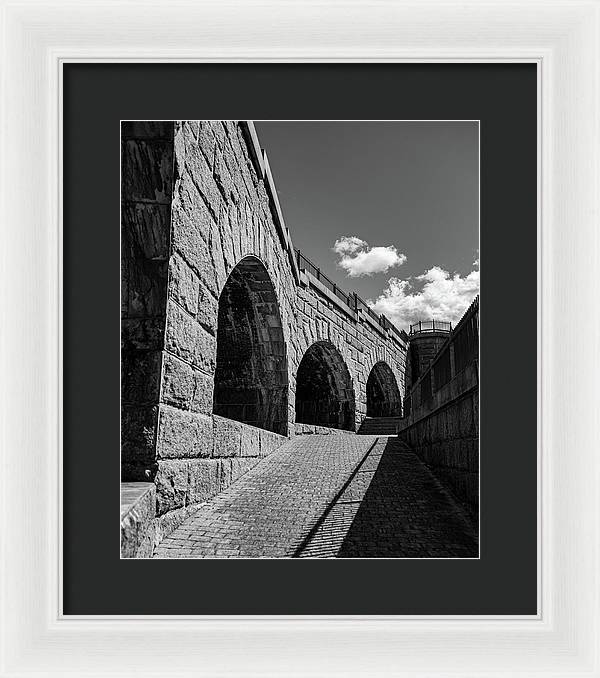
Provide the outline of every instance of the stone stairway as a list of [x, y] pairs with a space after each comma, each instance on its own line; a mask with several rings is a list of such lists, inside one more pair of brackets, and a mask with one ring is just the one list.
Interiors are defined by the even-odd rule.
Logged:
[[366, 417], [363, 421], [358, 431], [358, 434], [365, 435], [396, 435], [398, 427], [401, 421], [401, 417]]

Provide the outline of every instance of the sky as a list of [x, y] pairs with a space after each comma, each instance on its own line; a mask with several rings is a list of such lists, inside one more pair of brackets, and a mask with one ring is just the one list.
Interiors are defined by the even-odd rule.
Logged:
[[259, 139], [268, 156], [284, 217], [295, 247], [322, 269], [325, 274], [347, 292], [355, 291], [379, 313], [385, 313], [399, 328], [408, 330], [410, 323], [434, 318], [456, 323], [479, 291], [478, 186], [478, 123], [469, 121], [311, 122], [255, 122]]

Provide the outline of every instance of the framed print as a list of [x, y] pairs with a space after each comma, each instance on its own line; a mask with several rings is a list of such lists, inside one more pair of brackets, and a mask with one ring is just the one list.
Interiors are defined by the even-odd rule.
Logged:
[[3, 6], [2, 120], [2, 362], [2, 675], [133, 675], [141, 671], [182, 675], [598, 675], [598, 431], [594, 392], [598, 376], [598, 325], [592, 310], [598, 294], [599, 10], [596, 2], [458, 4], [433, 2], [353, 5], [248, 4], [110, 5], [7, 4]]
[[[63, 270], [73, 289], [65, 310], [65, 342], [73, 348], [65, 385], [65, 431], [72, 435], [72, 446], [64, 451], [65, 541], [81, 545], [65, 557], [64, 614], [214, 614], [538, 614], [535, 422], [535, 325], [537, 69], [534, 64], [490, 64], [483, 69], [466, 64], [262, 64], [104, 65], [66, 64], [63, 70], [65, 175], [81, 177], [77, 195], [64, 200], [64, 246], [73, 253]], [[190, 109], [206, 111], [209, 120], [153, 120], [150, 82], [160, 89], [175, 77]], [[277, 120], [235, 121], [218, 115], [237, 106], [239, 87], [250, 87], [258, 104], [267, 101], [276, 82], [280, 97], [267, 105]], [[121, 557], [137, 562], [119, 563], [107, 527], [105, 502], [117, 507], [120, 478], [124, 508], [120, 516]], [[107, 417], [91, 441], [87, 435], [105, 398], [119, 392], [122, 417]], [[159, 560], [172, 585], [144, 597], [153, 569], [138, 561]], [[77, 139], [81, 122], [96, 129], [87, 146], [96, 167], [85, 170]], [[121, 194], [106, 182], [115, 167], [110, 142], [117, 129], [120, 140]], [[452, 87], [464, 118], [423, 91], [425, 79], [433, 92]], [[520, 326], [520, 351], [504, 352], [504, 317]], [[510, 232], [521, 246], [509, 256], [522, 273], [518, 279], [502, 275]], [[510, 400], [521, 444], [512, 446], [501, 412]], [[229, 594], [195, 588], [196, 577], [229, 582]], [[117, 320], [108, 281], [121, 282], [122, 316]], [[103, 226], [120, 209], [120, 239], [107, 237]], [[107, 200], [90, 214], [86, 207], [105, 182]], [[134, 105], [150, 119], [123, 120], [121, 111]], [[510, 367], [521, 376], [518, 394], [502, 376]], [[350, 597], [345, 592], [356, 577], [373, 582]], [[105, 349], [117, 334], [121, 337], [121, 362]], [[217, 109], [190, 98], [212, 92]], [[84, 502], [96, 508], [84, 516], [68, 509]], [[92, 488], [84, 481], [91, 463], [97, 481]], [[86, 579], [98, 567], [98, 584], [90, 588]], [[181, 560], [195, 561], [187, 581]], [[355, 112], [356, 91], [362, 92], [362, 111]], [[489, 309], [478, 299], [479, 277]]]
[[[478, 121], [224, 121], [125, 121], [121, 123], [122, 342], [121, 365], [121, 556], [138, 558], [479, 558], [479, 270]], [[372, 246], [358, 235], [369, 220], [373, 239], [420, 234], [410, 245], [416, 257], [423, 256], [432, 237], [426, 225], [442, 212], [446, 218], [433, 237], [446, 240], [469, 261], [464, 276], [432, 264], [401, 279], [391, 275], [409, 262], [395, 244]], [[292, 243], [292, 216], [296, 224], [320, 224], [304, 229], [306, 246], [318, 256], [318, 265]], [[323, 211], [345, 211], [343, 234], [319, 216]], [[348, 292], [322, 269], [328, 260], [333, 271], [358, 291]], [[285, 204], [301, 176], [303, 200]], [[377, 152], [382, 170], [379, 174], [364, 157]], [[380, 187], [377, 196], [357, 190], [364, 184]], [[429, 182], [423, 201], [408, 198]], [[409, 218], [419, 224], [405, 231], [397, 223]], [[408, 295], [404, 290], [421, 282], [423, 290]], [[290, 184], [277, 191], [276, 175]], [[414, 164], [431, 162], [418, 175]], [[417, 214], [433, 204], [435, 213]], [[401, 190], [406, 198], [389, 199]], [[272, 145], [271, 155], [260, 144]]]

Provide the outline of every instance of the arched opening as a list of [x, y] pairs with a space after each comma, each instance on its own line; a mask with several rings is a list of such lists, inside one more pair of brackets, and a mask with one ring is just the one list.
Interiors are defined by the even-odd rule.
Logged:
[[369, 375], [366, 386], [367, 412], [367, 417], [378, 417], [401, 416], [401, 397], [395, 376], [387, 363], [383, 362], [377, 362], [373, 367]]
[[288, 376], [286, 351], [278, 302], [273, 284], [265, 267], [257, 258], [250, 256], [241, 260], [230, 274], [219, 298], [217, 337], [217, 356], [214, 383], [213, 410], [215, 414], [281, 434], [287, 436], [288, 402]]
[[355, 418], [355, 399], [351, 376], [341, 354], [331, 343], [325, 341], [312, 344], [304, 355], [299, 365], [296, 382], [296, 397], [295, 402], [296, 422], [346, 430], [354, 430]]

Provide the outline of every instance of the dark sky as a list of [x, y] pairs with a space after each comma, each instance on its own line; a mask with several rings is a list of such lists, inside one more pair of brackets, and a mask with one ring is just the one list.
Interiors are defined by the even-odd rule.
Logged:
[[[406, 281], [436, 266], [464, 277], [472, 272], [478, 248], [478, 123], [473, 121], [309, 122], [255, 122], [261, 146], [267, 151], [284, 216], [294, 244], [346, 290], [356, 290], [365, 298], [377, 299], [393, 275]], [[355, 236], [372, 246], [394, 246], [406, 256], [406, 263], [369, 276], [350, 277], [336, 264], [340, 258], [331, 248], [341, 236]], [[423, 285], [413, 280], [413, 294]]]

